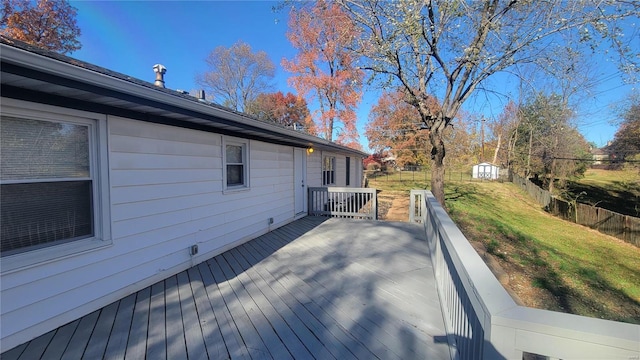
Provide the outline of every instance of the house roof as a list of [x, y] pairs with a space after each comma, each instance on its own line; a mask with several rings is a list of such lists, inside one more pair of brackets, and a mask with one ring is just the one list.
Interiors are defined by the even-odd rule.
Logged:
[[127, 117], [138, 120], [183, 127], [291, 146], [307, 148], [312, 147], [317, 150], [340, 151], [362, 156], [368, 154], [323, 139], [278, 125], [261, 121], [231, 109], [198, 99], [192, 96], [173, 90], [156, 86], [152, 83], [141, 80], [63, 55], [35, 47], [0, 35], [0, 69], [1, 95], [5, 97]]
[[590, 152], [591, 152], [592, 155], [609, 155], [610, 151], [608, 147], [605, 147], [601, 148], [592, 148]]

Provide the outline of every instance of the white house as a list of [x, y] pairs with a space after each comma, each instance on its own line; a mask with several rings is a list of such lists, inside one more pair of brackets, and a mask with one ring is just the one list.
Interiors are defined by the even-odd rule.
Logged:
[[324, 186], [361, 187], [362, 175], [361, 161], [365, 154], [301, 132], [263, 122], [181, 93], [2, 37], [0, 41], [1, 79], [1, 256], [0, 341], [4, 351], [60, 326], [302, 216], [307, 215], [307, 187]]
[[484, 162], [473, 166], [472, 171], [472, 178], [485, 179], [494, 180], [499, 178], [499, 172], [500, 170], [498, 166], [493, 164]]

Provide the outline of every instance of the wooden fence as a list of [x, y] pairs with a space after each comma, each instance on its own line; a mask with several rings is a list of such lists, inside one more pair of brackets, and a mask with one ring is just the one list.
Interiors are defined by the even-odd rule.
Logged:
[[605, 234], [616, 237], [634, 245], [640, 247], [640, 218], [630, 216], [621, 214], [602, 208], [592, 206], [587, 204], [570, 202], [551, 196], [549, 192], [540, 188], [530, 181], [516, 174], [512, 174], [512, 182], [527, 192], [543, 207], [552, 214], [566, 220], [595, 229]]

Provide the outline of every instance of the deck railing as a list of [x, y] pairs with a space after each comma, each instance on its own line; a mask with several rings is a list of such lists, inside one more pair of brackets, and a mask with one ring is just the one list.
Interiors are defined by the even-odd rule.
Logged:
[[308, 205], [309, 203], [308, 214], [311, 216], [324, 216], [346, 218], [364, 219], [377, 220], [377, 193], [375, 189], [369, 188], [322, 187], [309, 187], [308, 191], [309, 197]]
[[491, 272], [464, 236], [429, 191], [412, 190], [411, 221], [423, 224], [430, 252], [448, 335], [455, 340], [455, 357], [461, 359], [522, 359], [528, 355], [538, 355], [548, 359], [600, 359], [640, 359], [640, 326], [636, 325], [518, 306]]

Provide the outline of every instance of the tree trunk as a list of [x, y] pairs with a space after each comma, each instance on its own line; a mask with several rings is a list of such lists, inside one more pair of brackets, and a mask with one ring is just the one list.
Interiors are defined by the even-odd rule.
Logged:
[[548, 177], [549, 184], [548, 185], [548, 190], [551, 196], [552, 194], [553, 196], [554, 188], [555, 176], [554, 169], [553, 169], [555, 166], [555, 160], [556, 159], [552, 160], [551, 170]]
[[501, 134], [498, 134], [497, 144], [496, 148], [494, 152], [493, 161], [492, 159], [492, 164], [497, 164], [497, 160], [501, 145]]
[[532, 149], [533, 129], [531, 126], [529, 137], [529, 146], [527, 159], [526, 172], [526, 178], [528, 178], [531, 172], [530, 162], [531, 162]]
[[431, 186], [431, 191], [438, 202], [446, 209], [445, 203], [444, 186], [445, 170], [444, 166], [445, 148], [441, 135], [437, 129], [430, 132], [429, 137], [432, 146], [431, 155], [432, 163]]
[[507, 165], [509, 169], [509, 174], [510, 179], [508, 180], [512, 180], [511, 175], [511, 174], [514, 170], [512, 166], [513, 160], [513, 154], [518, 138], [518, 127], [516, 127], [513, 136], [511, 137], [510, 138], [508, 146], [508, 152]]

